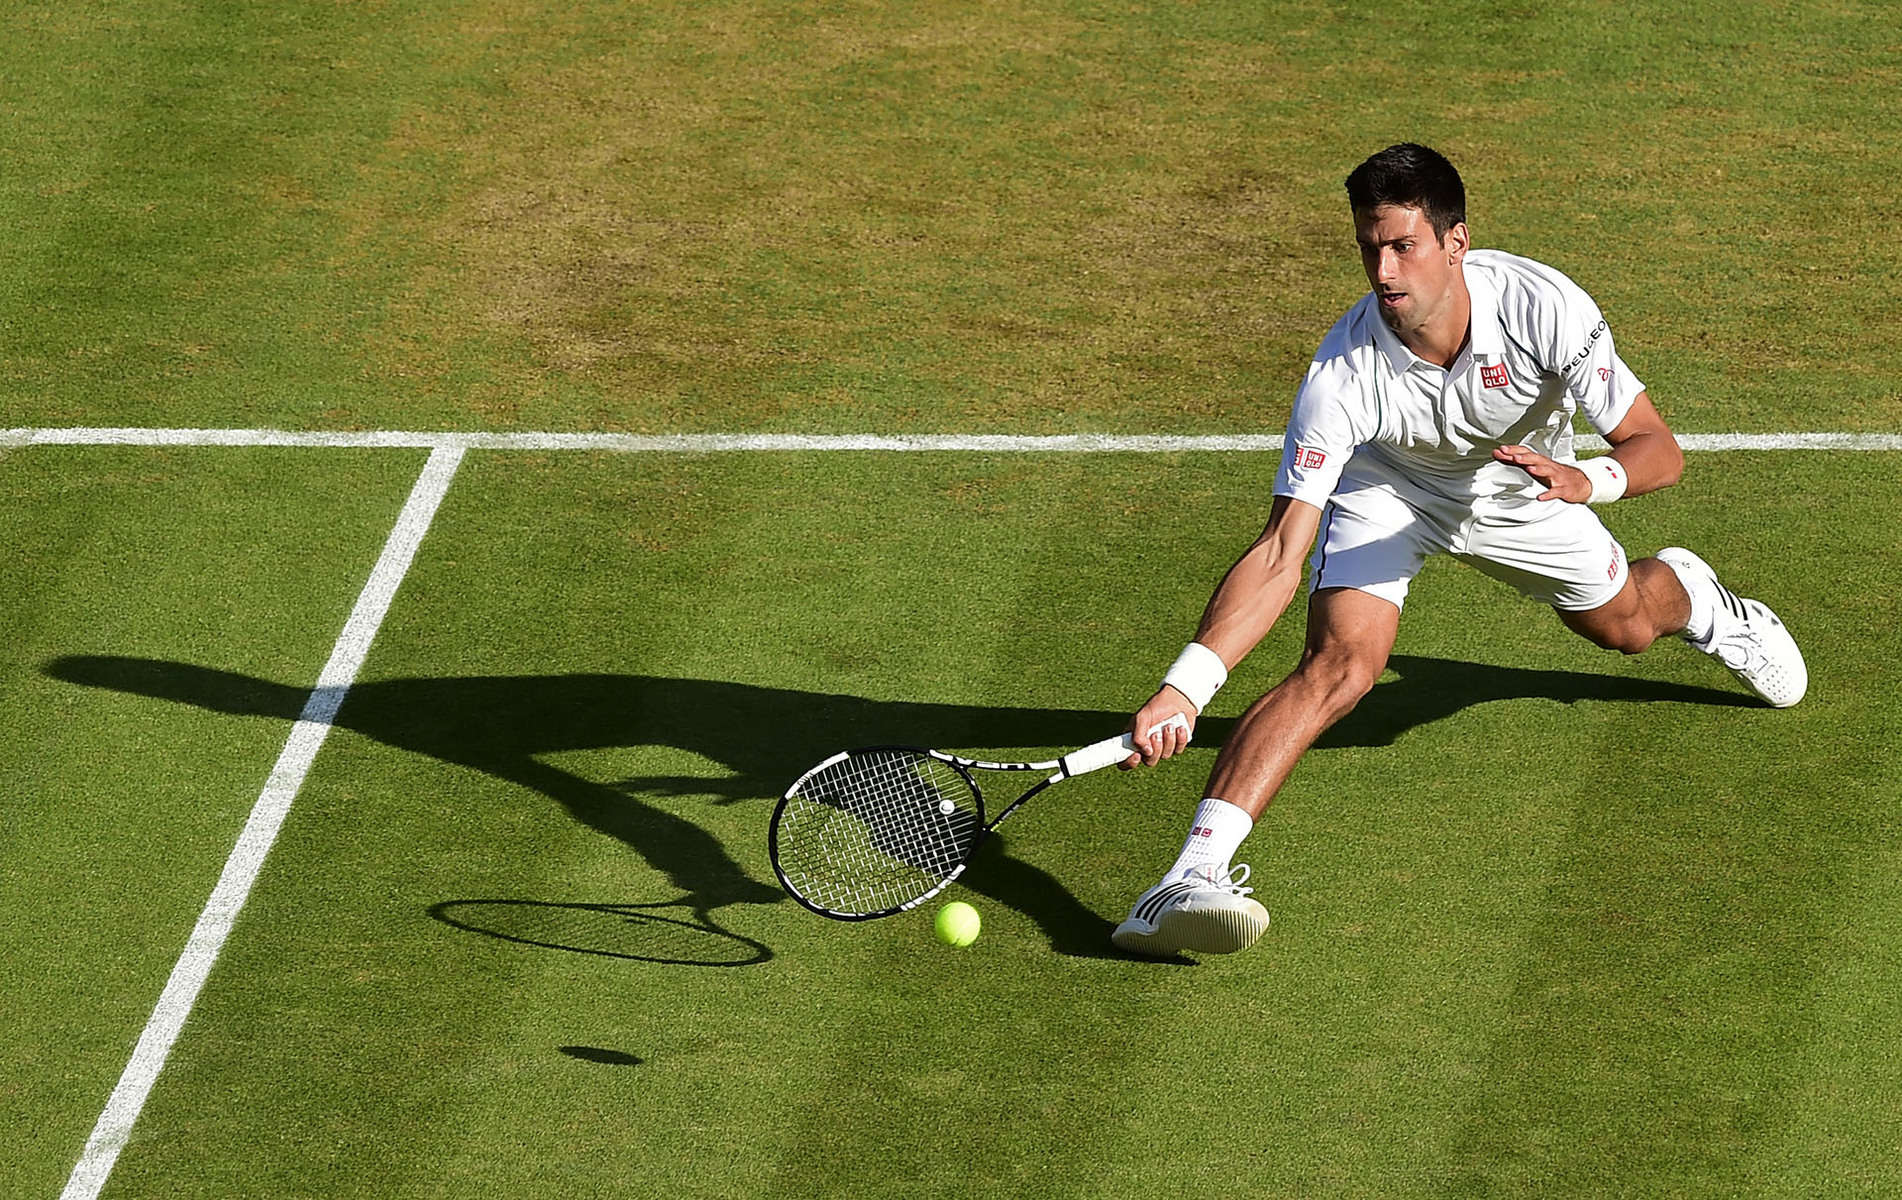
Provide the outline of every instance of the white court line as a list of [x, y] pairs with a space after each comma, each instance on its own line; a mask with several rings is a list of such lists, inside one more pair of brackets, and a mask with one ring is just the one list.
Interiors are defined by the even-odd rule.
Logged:
[[61, 1200], [94, 1200], [105, 1184], [259, 874], [264, 861], [355, 677], [458, 467], [463, 450], [441, 446], [431, 453], [335, 646], [260, 795], [118, 1083], [110, 1097], [63, 1192]]
[[[652, 435], [607, 433], [516, 432], [292, 431], [259, 429], [17, 428], [0, 431], [0, 447], [37, 445], [216, 446], [571, 451], [667, 454], [700, 454], [750, 452], [972, 452], [1011, 453], [1281, 452], [1281, 432], [1223, 435], [1116, 435], [1112, 434], [1024, 435], [972, 434], [913, 435], [697, 434]], [[1795, 450], [1902, 451], [1902, 434], [1827, 432], [1679, 434], [1679, 444], [1687, 451], [1778, 451]], [[1603, 449], [1604, 441], [1587, 433], [1574, 439], [1579, 449]]]

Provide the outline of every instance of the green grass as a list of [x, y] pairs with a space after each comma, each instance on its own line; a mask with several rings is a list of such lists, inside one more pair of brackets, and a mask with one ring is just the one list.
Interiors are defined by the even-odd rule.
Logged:
[[[774, 888], [763, 837], [772, 799], [803, 766], [845, 745], [894, 740], [1009, 754], [1065, 749], [1116, 730], [1188, 633], [1212, 583], [1264, 520], [1272, 455], [597, 455], [474, 451], [470, 452], [104, 1195], [432, 1196], [1877, 1195], [1895, 1191], [1902, 1085], [1891, 1051], [1902, 940], [1894, 764], [1902, 483], [1893, 454], [1698, 453], [1681, 487], [1610, 510], [1632, 552], [1686, 543], [1785, 615], [1810, 657], [1813, 694], [1789, 713], [1755, 708], [1712, 663], [1677, 644], [1628, 660], [1593, 650], [1532, 604], [1445, 562], [1419, 579], [1388, 677], [1306, 760], [1246, 847], [1275, 925], [1251, 953], [1183, 966], [1114, 957], [1106, 931], [1172, 852], [1227, 721], [1294, 661], [1301, 623], [1282, 626], [1237, 673], [1185, 762], [1070, 783], [1018, 817], [967, 878], [986, 933], [963, 952], [936, 944], [925, 913], [850, 928], [811, 917]], [[1601, 299], [1628, 358], [1681, 431], [1902, 430], [1897, 323], [1878, 302], [1902, 265], [1886, 226], [1902, 27], [1885, 4], [1236, 5], [421, 5], [17, 5], [1, 16], [0, 425], [838, 432], [1252, 432], [1277, 429], [1313, 344], [1359, 290], [1339, 181], [1363, 154], [1405, 137], [1441, 144], [1467, 172], [1477, 241], [1548, 258]], [[33, 448], [0, 451], [0, 995], [0, 1123], [16, 1131], [0, 1194], [53, 1195], [62, 1186], [422, 462], [416, 451]]]
[[[1878, 751], [1897, 724], [1863, 631], [1887, 612], [1880, 586], [1786, 604], [1818, 670], [1817, 694], [1789, 714], [1747, 707], [1711, 663], [1673, 646], [1629, 663], [1592, 650], [1511, 594], [1450, 565], [1425, 575], [1389, 681], [1310, 758], [1249, 847], [1278, 923], [1255, 953], [1184, 969], [1108, 957], [1102, 935], [1174, 840], [1209, 751], [1155, 774], [1080, 781], [1027, 814], [969, 879], [988, 930], [966, 953], [937, 946], [925, 915], [851, 929], [818, 921], [769, 889], [762, 821], [784, 776], [841, 742], [909, 736], [985, 750], [1085, 741], [1148, 685], [1157, 637], [1206, 587], [1178, 562], [1149, 562], [1140, 518], [1075, 544], [1098, 514], [1171, 483], [1204, 496], [1192, 560], [1209, 562], [1257, 516], [1259, 458], [785, 457], [693, 460], [492, 455], [470, 460], [114, 1181], [126, 1193], [329, 1195], [341, 1180], [374, 1180], [379, 1194], [1130, 1194], [1236, 1184], [1276, 1194], [1812, 1194], [1886, 1181], [1894, 1082], [1883, 1069], [1888, 987], [1864, 962], [1895, 957], [1892, 785]], [[1758, 455], [1699, 456], [1683, 491], [1627, 507], [1635, 547], [1669, 527], [1733, 566], [1736, 578], [1799, 590], [1775, 548], [1798, 540], [1814, 506], [1886, 501], [1897, 488], [1881, 456], [1851, 457], [1799, 496], [1749, 486]], [[304, 668], [148, 639], [142, 668], [90, 688], [26, 680], [72, 704], [113, 704], [186, 727], [170, 751], [190, 758], [232, 732], [283, 730]], [[130, 978], [123, 1012], [96, 1036], [94, 1096], [142, 1014]], [[1868, 526], [1840, 550], [1893, 565], [1895, 536]], [[90, 1115], [76, 1098], [42, 1180], [79, 1144]], [[170, 901], [185, 921], [207, 882], [180, 865]], [[176, 829], [179, 803], [143, 787], [151, 829]], [[1265, 680], [1293, 649], [1280, 632], [1247, 670]], [[640, 1063], [604, 1066], [562, 1048], [619, 1051]], [[872, 514], [847, 502], [871, 488], [893, 499]], [[985, 545], [1007, 550], [995, 570], [972, 574]], [[1154, 1146], [1194, 1140], [1203, 1153], [1157, 1157]]]
[[12, 454], [0, 461], [0, 517], [11, 552], [0, 566], [0, 680], [0, 790], [9, 798], [0, 821], [4, 887], [0, 904], [9, 1017], [0, 1033], [0, 1059], [8, 1064], [0, 1105], [26, 1152], [11, 1158], [5, 1190], [25, 1195], [57, 1190], [110, 1092], [285, 737], [283, 722], [228, 718], [185, 706], [148, 704], [123, 691], [77, 688], [45, 673], [61, 657], [113, 655], [135, 662], [210, 661], [237, 673], [311, 686], [409, 483], [412, 455], [336, 454], [294, 465], [284, 451], [174, 452], [87, 450]]
[[5, 18], [8, 177], [0, 183], [0, 322], [9, 340], [0, 393], [20, 424], [92, 422], [103, 408], [128, 423], [389, 427], [1135, 430], [1272, 428], [1318, 336], [1360, 289], [1339, 181], [1369, 148], [1407, 137], [1444, 145], [1469, 175], [1476, 240], [1548, 258], [1595, 292], [1663, 409], [1687, 429], [1895, 428], [1902, 413], [1895, 320], [1874, 302], [1902, 266], [1884, 221], [1889, 166], [1902, 151], [1888, 99], [1902, 81], [1902, 29], [1887, 3], [1413, 4], [1368, 14], [1319, 5], [1154, 5], [1114, 14], [1084, 3], [976, 10], [965, 4], [593, 5], [533, 9], [469, 0], [462, 4], [15, 6]]

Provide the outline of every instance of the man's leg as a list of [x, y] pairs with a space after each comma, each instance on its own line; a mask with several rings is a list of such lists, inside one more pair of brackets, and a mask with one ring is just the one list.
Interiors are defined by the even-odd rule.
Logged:
[[1807, 668], [1798, 646], [1774, 612], [1757, 600], [1740, 598], [1723, 586], [1707, 563], [1686, 549], [1666, 548], [1655, 557], [1634, 561], [1625, 585], [1610, 602], [1590, 610], [1558, 612], [1566, 625], [1601, 647], [1632, 654], [1644, 651], [1659, 637], [1676, 634], [1719, 661], [1765, 702], [1777, 708], [1796, 704], [1807, 691]]
[[1268, 914], [1242, 885], [1248, 868], [1231, 866], [1231, 856], [1302, 757], [1327, 728], [1351, 711], [1382, 673], [1396, 636], [1400, 609], [1392, 602], [1357, 590], [1336, 588], [1317, 591], [1310, 600], [1307, 645], [1300, 662], [1288, 677], [1249, 708], [1221, 750], [1190, 833], [1177, 860], [1159, 883], [1139, 897], [1128, 918], [1112, 933], [1113, 944], [1132, 953], [1166, 957], [1187, 950], [1216, 953], [1245, 949], [1267, 928]]
[[1807, 690], [1807, 670], [1798, 646], [1772, 610], [1758, 601], [1737, 596], [1722, 585], [1709, 565], [1690, 551], [1671, 546], [1625, 567], [1623, 550], [1595, 513], [1585, 506], [1555, 502], [1529, 509], [1525, 520], [1479, 523], [1455, 554], [1473, 566], [1554, 607], [1566, 625], [1599, 646], [1629, 654], [1643, 652], [1659, 638], [1674, 634], [1718, 660], [1763, 700], [1777, 708], [1796, 704]]
[[1244, 810], [1252, 820], [1259, 817], [1289, 777], [1299, 759], [1329, 727], [1346, 715], [1367, 694], [1384, 669], [1396, 638], [1400, 610], [1389, 601], [1350, 588], [1317, 591], [1310, 600], [1306, 650], [1294, 672], [1246, 711], [1217, 757], [1206, 793]]
[[1557, 610], [1562, 621], [1575, 632], [1602, 647], [1628, 654], [1637, 654], [1650, 647], [1658, 638], [1683, 632], [1691, 617], [1691, 598], [1673, 570], [1655, 557], [1631, 561], [1629, 574], [1622, 589], [1609, 602], [1597, 608], [1581, 611]]

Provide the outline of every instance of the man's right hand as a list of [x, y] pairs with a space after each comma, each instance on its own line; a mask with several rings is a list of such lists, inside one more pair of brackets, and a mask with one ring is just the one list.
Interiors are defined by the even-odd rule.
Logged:
[[[1193, 704], [1173, 687], [1164, 685], [1138, 712], [1129, 726], [1138, 750], [1122, 764], [1123, 769], [1130, 769], [1140, 765], [1154, 766], [1162, 760], [1179, 753], [1190, 744], [1193, 727], [1199, 714]], [[1167, 724], [1176, 716], [1184, 717], [1186, 725]]]

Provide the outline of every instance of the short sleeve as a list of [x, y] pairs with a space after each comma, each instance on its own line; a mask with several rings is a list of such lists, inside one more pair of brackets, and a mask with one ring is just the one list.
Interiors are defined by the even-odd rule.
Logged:
[[1569, 398], [1599, 434], [1608, 433], [1623, 421], [1645, 386], [1617, 353], [1610, 327], [1596, 303], [1583, 290], [1566, 280], [1555, 297], [1561, 309], [1557, 314], [1555, 355], [1564, 354], [1558, 371]]
[[1366, 436], [1355, 417], [1354, 395], [1342, 386], [1345, 373], [1341, 361], [1316, 359], [1297, 395], [1286, 433], [1274, 494], [1300, 500], [1319, 509], [1332, 495], [1349, 458]]

